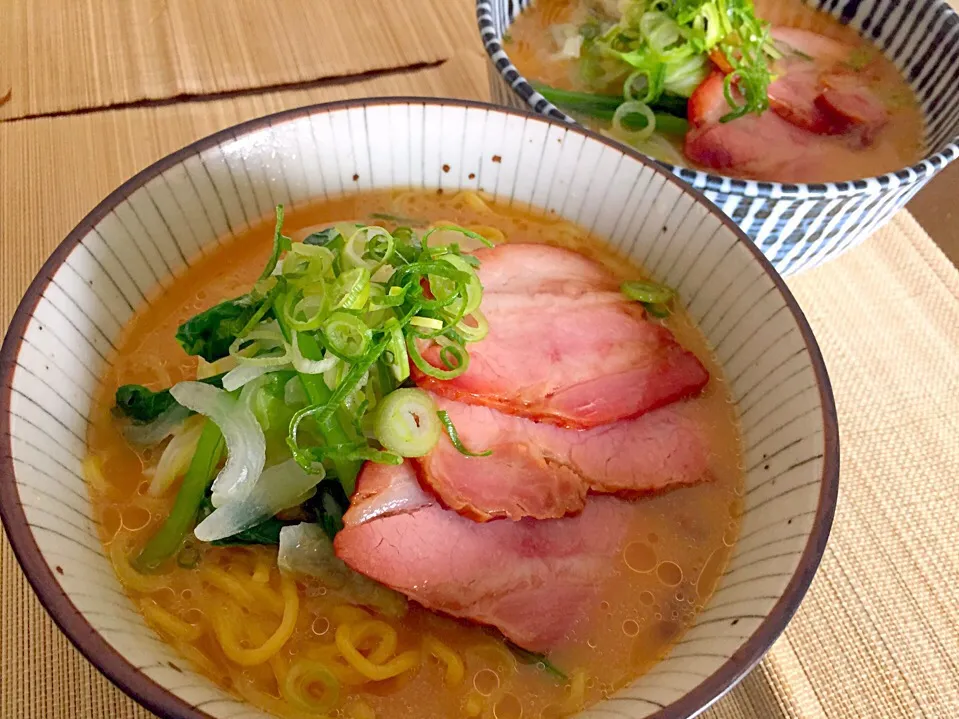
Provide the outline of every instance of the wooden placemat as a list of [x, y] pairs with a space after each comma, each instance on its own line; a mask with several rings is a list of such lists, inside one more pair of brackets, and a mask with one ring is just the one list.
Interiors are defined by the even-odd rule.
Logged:
[[[712, 719], [959, 717], [959, 523], [955, 519], [959, 491], [959, 274], [908, 214], [903, 213], [873, 238], [833, 263], [789, 281], [819, 339], [835, 388], [842, 438], [841, 496], [833, 535], [821, 569], [799, 613], [759, 667], [703, 716]], [[320, 101], [372, 95], [403, 94], [485, 98], [487, 93], [485, 56], [469, 48], [441, 67], [341, 84], [193, 102], [0, 123], [0, 319], [7, 323], [23, 290], [50, 251], [88, 210], [127, 177], [168, 152], [222, 127], [268, 112]], [[5, 539], [0, 539], [0, 716], [4, 719], [130, 719], [150, 716], [101, 677], [57, 631], [30, 590]], [[437, 10], [442, 27], [469, 20], [465, 2]]]
[[0, 104], [0, 120], [117, 106], [138, 102], [308, 83], [323, 79], [433, 63], [449, 58], [453, 47], [447, 34], [434, 32], [448, 15], [445, 0], [196, 0], [0, 0], [0, 100], [10, 91], [9, 101]]

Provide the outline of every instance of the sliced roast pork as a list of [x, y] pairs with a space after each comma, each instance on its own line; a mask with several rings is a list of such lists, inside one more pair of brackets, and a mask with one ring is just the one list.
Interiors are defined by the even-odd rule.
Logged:
[[440, 409], [447, 411], [464, 445], [470, 450], [492, 450], [491, 456], [466, 457], [444, 436], [430, 454], [415, 461], [421, 482], [435, 493], [444, 505], [478, 522], [499, 518], [557, 518], [583, 510], [588, 492], [638, 496], [708, 480], [709, 447], [705, 433], [701, 405], [694, 401], [673, 404], [638, 417], [586, 430], [566, 429], [502, 413], [494, 409], [434, 397]]
[[855, 52], [855, 48], [819, 34], [799, 29], [778, 27], [770, 33], [784, 56], [773, 67], [776, 78], [768, 87], [771, 108], [784, 119], [799, 127], [818, 134], [849, 134], [851, 140], [868, 145], [876, 133], [888, 121], [888, 113], [884, 105], [871, 89], [867, 75], [853, 69], [849, 62]]
[[730, 122], [722, 123], [721, 118], [730, 112], [723, 88], [724, 76], [719, 72], [715, 72], [696, 89], [688, 104], [690, 127], [685, 139], [684, 153], [689, 159], [701, 166], [728, 174], [770, 181], [810, 182], [821, 176], [822, 168], [836, 148], [835, 142], [827, 137], [804, 130], [773, 112], [766, 112], [761, 115], [749, 114]]
[[[573, 252], [545, 245], [503, 245], [476, 254], [482, 261], [478, 274], [484, 285], [483, 312], [490, 326], [487, 338], [469, 346], [470, 366], [465, 373], [450, 381], [437, 380], [417, 372], [416, 383], [443, 396], [566, 427], [587, 428], [638, 415], [699, 392], [708, 383], [709, 375], [697, 357], [680, 346], [667, 328], [649, 320], [642, 306], [625, 298], [617, 289], [618, 281], [601, 266]], [[422, 351], [427, 361], [440, 368], [439, 348], [431, 345]]]
[[630, 513], [627, 502], [611, 497], [591, 497], [580, 515], [556, 520], [476, 523], [432, 502], [419, 486], [411, 465], [389, 466], [367, 463], [359, 477], [357, 492], [334, 544], [337, 555], [355, 570], [406, 595], [427, 608], [496, 627], [511, 640], [530, 650], [546, 650], [559, 643], [598, 596], [611, 557], [620, 549], [627, 532]]

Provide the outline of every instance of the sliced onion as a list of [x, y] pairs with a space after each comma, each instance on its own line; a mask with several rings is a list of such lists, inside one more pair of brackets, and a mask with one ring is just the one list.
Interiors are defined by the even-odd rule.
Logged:
[[300, 350], [297, 333], [291, 332], [290, 354], [292, 358], [293, 367], [299, 372], [306, 374], [322, 374], [336, 367], [339, 360], [335, 355], [328, 354], [321, 360], [312, 360], [305, 357]]
[[326, 585], [342, 591], [357, 604], [371, 608], [388, 617], [400, 617], [406, 614], [408, 607], [407, 599], [400, 594], [381, 585], [354, 571], [335, 555], [332, 541], [318, 524], [302, 523], [281, 528], [277, 563], [283, 572], [317, 577]]
[[188, 409], [178, 404], [174, 404], [151, 422], [144, 424], [127, 423], [122, 430], [125, 439], [131, 444], [144, 447], [155, 446], [176, 432], [190, 413]]
[[[612, 125], [615, 131], [629, 142], [646, 140], [655, 132], [656, 123], [655, 116], [649, 106], [639, 101], [628, 101], [620, 105], [616, 110], [612, 119]], [[630, 131], [623, 126], [623, 120], [627, 115], [642, 114], [647, 120], [647, 126], [637, 131]]]
[[236, 501], [225, 501], [196, 527], [194, 534], [199, 541], [210, 542], [226, 538], [250, 528], [271, 517], [283, 510], [301, 503], [305, 494], [316, 486], [323, 478], [323, 473], [311, 474], [304, 471], [295, 460], [291, 459], [263, 471], [245, 496]]
[[484, 314], [478, 309], [463, 317], [455, 326], [456, 332], [461, 335], [466, 342], [477, 342], [485, 338], [489, 330], [489, 326]]
[[227, 462], [214, 481], [212, 488], [212, 503], [217, 508], [227, 500], [237, 500], [247, 494], [262, 472], [265, 462], [265, 436], [251, 409], [232, 397], [228, 392], [200, 382], [181, 382], [170, 389], [175, 400], [184, 406], [206, 416], [218, 426], [225, 439], [227, 451]]
[[164, 449], [155, 470], [148, 490], [148, 494], [155, 497], [162, 496], [170, 488], [177, 478], [186, 472], [192, 460], [204, 423], [203, 418], [195, 416], [188, 419], [180, 425], [171, 440]]
[[429, 453], [439, 440], [442, 428], [437, 416], [437, 408], [431, 397], [424, 391], [412, 388], [404, 388], [395, 391], [385, 397], [379, 405], [374, 425], [374, 431], [379, 442], [386, 448], [404, 457], [420, 457]]
[[222, 386], [224, 390], [231, 392], [244, 386], [250, 382], [262, 376], [284, 368], [258, 365], [251, 365], [243, 364], [229, 371], [222, 379]]

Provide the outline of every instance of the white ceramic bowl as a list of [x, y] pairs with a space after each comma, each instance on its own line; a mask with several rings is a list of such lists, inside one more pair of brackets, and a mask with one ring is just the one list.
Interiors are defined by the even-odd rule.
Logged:
[[549, 210], [592, 229], [676, 289], [716, 350], [739, 408], [745, 441], [746, 487], [742, 535], [715, 595], [666, 660], [617, 695], [583, 714], [588, 717], [686, 717], [696, 714], [735, 684], [762, 656], [793, 615], [821, 559], [833, 514], [838, 482], [838, 437], [832, 396], [820, 352], [799, 307], [773, 269], [736, 226], [684, 184], [626, 148], [568, 125], [477, 103], [407, 99], [384, 99], [308, 107], [255, 120], [210, 136], [154, 164], [113, 192], [70, 233], [37, 275], [16, 312], [2, 348], [3, 385], [0, 391], [0, 434], [5, 445], [0, 465], [0, 507], [8, 535], [23, 569], [47, 610], [80, 651], [117, 685], [158, 715], [186, 719], [252, 717], [261, 714], [205, 680], [149, 629], [120, 586], [98, 540], [81, 471], [91, 395], [124, 323], [196, 258], [270, 213], [277, 202], [295, 209], [317, 198], [378, 188], [482, 189], [518, 206]]

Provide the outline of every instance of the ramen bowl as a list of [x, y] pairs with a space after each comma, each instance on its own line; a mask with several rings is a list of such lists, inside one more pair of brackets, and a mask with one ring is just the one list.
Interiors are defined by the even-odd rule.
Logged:
[[674, 286], [713, 347], [738, 408], [746, 468], [741, 536], [714, 596], [664, 660], [610, 700], [585, 711], [581, 716], [687, 717], [698, 713], [742, 678], [782, 632], [810, 584], [824, 550], [836, 502], [839, 462], [835, 409], [824, 364], [803, 313], [771, 265], [737, 227], [695, 191], [630, 149], [568, 124], [479, 103], [398, 98], [338, 103], [295, 109], [226, 129], [172, 154], [133, 177], [106, 198], [66, 237], [32, 282], [11, 323], [2, 348], [4, 379], [0, 402], [4, 454], [0, 466], [0, 509], [6, 531], [25, 574], [50, 615], [88, 660], [129, 695], [163, 718], [194, 719], [260, 716], [259, 712], [205, 678], [151, 630], [124, 592], [100, 543], [82, 468], [92, 395], [126, 321], [194, 262], [283, 203], [291, 213], [314, 199], [375, 189], [416, 188], [453, 193], [462, 190], [484, 191], [511, 205], [574, 220], [606, 238], [619, 252], [644, 264], [655, 278]]
[[[859, 243], [883, 225], [915, 195], [926, 183], [959, 155], [959, 67], [955, 63], [956, 42], [959, 37], [959, 16], [944, 0], [922, 0], [911, 4], [892, 0], [860, 0], [848, 3], [802, 0], [780, 0], [785, 5], [802, 3], [825, 11], [872, 42], [898, 68], [914, 91], [925, 118], [925, 156], [913, 165], [877, 176], [838, 182], [795, 184], [739, 179], [687, 168], [656, 160], [657, 164], [698, 190], [730, 217], [753, 241], [783, 276], [802, 272], [831, 259]], [[517, 17], [531, 5], [530, 0], [476, 0], [479, 32], [491, 62], [488, 70], [493, 101], [573, 124], [577, 121], [544, 98], [516, 68], [502, 45], [502, 38]]]

